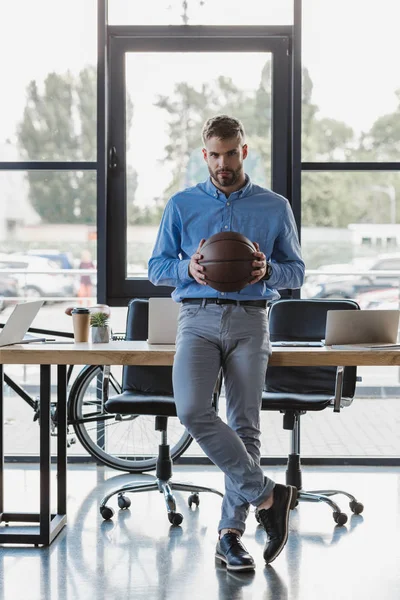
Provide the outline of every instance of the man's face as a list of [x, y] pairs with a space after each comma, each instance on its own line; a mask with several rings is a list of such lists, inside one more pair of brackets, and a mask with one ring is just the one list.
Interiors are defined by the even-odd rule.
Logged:
[[202, 149], [204, 160], [206, 161], [210, 175], [219, 188], [228, 188], [243, 183], [244, 179], [243, 161], [247, 155], [247, 144], [243, 145], [241, 139], [236, 137], [224, 140], [212, 136], [206, 143], [206, 147]]

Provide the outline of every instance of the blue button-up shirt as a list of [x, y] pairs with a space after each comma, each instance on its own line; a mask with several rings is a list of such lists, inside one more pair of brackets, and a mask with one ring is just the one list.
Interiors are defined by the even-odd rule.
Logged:
[[[265, 299], [269, 301], [279, 299], [278, 289], [294, 289], [302, 286], [305, 267], [302, 257], [294, 217], [288, 200], [272, 191], [253, 184], [246, 175], [246, 183], [242, 188], [226, 197], [224, 193], [214, 186], [210, 178], [204, 182], [175, 194], [166, 205], [160, 225], [154, 249], [148, 265], [149, 280], [155, 285], [163, 285], [176, 287], [171, 297], [178, 302], [185, 298], [200, 298], [217, 297], [222, 299], [247, 300]], [[260, 248], [272, 265], [272, 274], [270, 279], [249, 285], [237, 292], [219, 292], [208, 286], [202, 286], [190, 277], [188, 270], [191, 256], [196, 252], [201, 239], [222, 231], [235, 231], [241, 233], [254, 242], [258, 242]]]

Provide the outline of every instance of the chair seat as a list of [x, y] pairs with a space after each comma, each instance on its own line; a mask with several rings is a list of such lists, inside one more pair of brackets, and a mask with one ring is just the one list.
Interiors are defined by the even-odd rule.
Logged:
[[262, 410], [291, 410], [314, 411], [318, 411], [323, 410], [329, 406], [332, 402], [332, 396], [325, 394], [303, 394], [276, 392], [268, 392], [264, 391], [262, 395]]
[[158, 395], [153, 393], [147, 393], [127, 390], [120, 394], [110, 397], [105, 404], [106, 411], [110, 413], [129, 414], [142, 414], [160, 416], [176, 416], [176, 408], [173, 396]]

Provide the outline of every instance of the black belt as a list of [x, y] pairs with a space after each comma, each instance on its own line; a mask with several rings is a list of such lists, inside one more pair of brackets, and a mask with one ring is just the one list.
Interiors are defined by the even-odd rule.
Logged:
[[211, 298], [186, 298], [182, 300], [182, 304], [193, 304], [197, 305], [202, 304], [214, 304], [221, 305], [232, 304], [237, 305], [254, 306], [266, 308], [268, 304], [266, 300], [255, 300], [239, 301], [231, 299]]

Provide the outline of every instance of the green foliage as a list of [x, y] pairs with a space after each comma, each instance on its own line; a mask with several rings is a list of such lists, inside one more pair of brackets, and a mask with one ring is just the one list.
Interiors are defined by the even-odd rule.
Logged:
[[400, 156], [400, 88], [395, 93], [398, 104], [396, 110], [392, 113], [379, 117], [372, 126], [369, 132], [362, 135], [360, 143], [359, 153], [363, 160], [370, 161], [398, 161]]
[[[260, 75], [260, 83], [255, 91], [240, 90], [229, 77], [220, 77], [203, 85], [198, 90], [184, 82], [177, 83], [171, 97], [161, 96], [155, 104], [167, 113], [169, 133], [169, 141], [165, 148], [165, 160], [171, 164], [171, 180], [164, 192], [161, 208], [172, 194], [186, 186], [193, 185], [207, 177], [207, 168], [201, 154], [200, 131], [205, 120], [212, 114], [225, 113], [238, 117], [245, 125], [249, 147], [249, 154], [245, 164], [246, 171], [255, 182], [270, 188], [271, 138], [271, 62], [267, 60]], [[312, 227], [346, 227], [351, 223], [381, 223], [390, 222], [390, 211], [389, 200], [383, 189], [391, 185], [395, 187], [396, 197], [400, 199], [399, 178], [394, 173], [321, 171], [317, 172], [304, 172], [302, 178], [302, 225]], [[352, 128], [345, 123], [319, 114], [318, 106], [313, 103], [313, 84], [308, 70], [304, 68], [302, 91], [302, 161], [355, 161], [398, 160], [400, 153], [400, 90], [397, 94], [399, 105], [395, 113], [377, 119], [370, 131], [358, 140]]]
[[[255, 182], [266, 187], [271, 187], [271, 122], [272, 100], [271, 61], [267, 60], [261, 72], [259, 84], [255, 91], [246, 91], [238, 88], [231, 78], [221, 76], [197, 89], [183, 82], [176, 84], [173, 94], [169, 97], [161, 96], [155, 104], [167, 113], [169, 133], [169, 141], [165, 148], [165, 160], [171, 164], [171, 180], [164, 192], [163, 205], [173, 193], [186, 186], [194, 185], [208, 176], [207, 168], [201, 154], [201, 142], [199, 135], [204, 121], [212, 114], [224, 113], [234, 115], [244, 123], [249, 152], [245, 165], [245, 170]], [[358, 199], [350, 192], [351, 181], [341, 181], [338, 186], [336, 173], [305, 173], [303, 177], [303, 225], [340, 227], [354, 221], [354, 214], [358, 212]], [[303, 161], [320, 160], [350, 160], [355, 143], [354, 131], [344, 123], [333, 119], [319, 117], [318, 108], [312, 101], [313, 85], [308, 71], [304, 68], [303, 75]]]
[[[36, 81], [31, 81], [27, 88], [27, 99], [22, 119], [17, 128], [17, 137], [22, 159], [27, 160], [60, 161], [95, 161], [97, 156], [96, 139], [96, 67], [87, 65], [76, 77], [69, 72], [64, 74], [48, 73], [41, 90]], [[46, 173], [30, 170], [27, 175], [29, 186], [29, 198], [33, 206], [45, 223], [75, 223], [96, 224], [96, 176], [92, 173], [72, 171]], [[137, 174], [129, 167], [128, 172], [129, 187], [128, 201], [133, 205], [137, 182]], [[128, 97], [127, 118], [128, 130], [132, 120], [133, 108], [132, 101]]]
[[169, 141], [165, 148], [165, 161], [171, 164], [171, 181], [164, 192], [163, 207], [171, 195], [184, 187], [194, 185], [207, 177], [208, 171], [201, 154], [201, 145], [200, 132], [205, 121], [213, 114], [233, 114], [244, 123], [248, 142], [252, 150], [246, 161], [246, 171], [261, 185], [268, 185], [270, 180], [271, 146], [271, 93], [271, 62], [267, 61], [262, 71], [258, 88], [251, 92], [239, 89], [230, 77], [220, 76], [214, 81], [202, 84], [199, 90], [183, 81], [175, 85], [174, 93], [169, 97], [161, 95], [154, 105], [167, 112]]
[[[94, 160], [96, 155], [96, 71], [94, 67], [87, 67], [75, 78], [69, 71], [65, 74], [49, 73], [44, 81], [43, 90], [40, 90], [36, 81], [30, 81], [27, 90], [27, 100], [22, 119], [17, 128], [17, 136], [22, 158], [26, 160], [42, 160], [46, 161], [69, 160], [73, 161], [86, 160]], [[96, 215], [96, 183], [94, 178], [84, 178], [80, 172], [51, 173], [49, 177], [40, 172], [30, 171], [27, 176], [29, 183], [29, 196], [33, 206], [46, 223], [95, 223]]]
[[[127, 166], [127, 223], [134, 225], [158, 225], [165, 204], [171, 195], [186, 186], [194, 185], [208, 176], [207, 166], [202, 157], [200, 133], [204, 121], [212, 114], [225, 113], [237, 116], [245, 125], [250, 152], [245, 163], [246, 171], [255, 182], [270, 188], [272, 87], [271, 63], [268, 59], [261, 72], [258, 87], [254, 90], [240, 89], [229, 76], [220, 76], [197, 87], [178, 81], [171, 96], [159, 96], [155, 105], [166, 114], [168, 137], [164, 159], [170, 166], [171, 178], [161, 197], [154, 198], [152, 204], [143, 208], [136, 205], [137, 174], [131, 166]], [[27, 89], [27, 102], [17, 133], [22, 158], [26, 160], [96, 160], [96, 68], [88, 66], [77, 75], [48, 73], [41, 90], [36, 81], [31, 81]], [[320, 171], [302, 173], [302, 225], [312, 227], [347, 227], [349, 223], [390, 223], [390, 199], [386, 190], [394, 190], [396, 198], [400, 198], [400, 182], [397, 173]], [[302, 92], [302, 161], [396, 161], [400, 155], [400, 89], [397, 93], [398, 105], [394, 113], [379, 117], [371, 128], [358, 139], [351, 127], [340, 121], [320, 115], [318, 107], [313, 101], [313, 84], [308, 70], [304, 68]], [[55, 172], [47, 173], [31, 171], [28, 175], [30, 201], [44, 221], [51, 223], [81, 223], [94, 224], [96, 220], [96, 181], [93, 173], [71, 172]], [[128, 96], [126, 126], [129, 131], [133, 113], [132, 101]]]
[[103, 327], [108, 325], [109, 321], [109, 317], [106, 313], [100, 312], [95, 312], [97, 313], [92, 313], [90, 317], [90, 325], [93, 327]]

